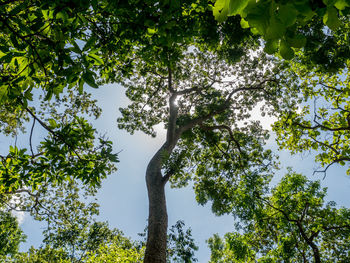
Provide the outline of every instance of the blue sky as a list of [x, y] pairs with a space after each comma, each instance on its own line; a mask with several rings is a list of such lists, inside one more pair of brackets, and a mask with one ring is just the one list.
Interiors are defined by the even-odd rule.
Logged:
[[[118, 86], [105, 86], [95, 90], [91, 90], [103, 110], [102, 116], [93, 124], [101, 134], [106, 133], [113, 142], [115, 151], [120, 152], [119, 156], [118, 171], [107, 178], [104, 182], [97, 196], [98, 202], [101, 206], [99, 220], [108, 221], [111, 227], [119, 228], [128, 236], [134, 239], [138, 238], [137, 233], [143, 232], [148, 214], [148, 202], [144, 176], [147, 165], [152, 156], [165, 140], [165, 133], [160, 127], [157, 138], [152, 138], [139, 132], [132, 135], [118, 129], [116, 120], [119, 115], [118, 107], [126, 106], [128, 102], [124, 94], [124, 89]], [[169, 226], [173, 225], [178, 220], [184, 220], [186, 227], [191, 227], [193, 235], [199, 248], [196, 255], [200, 262], [209, 262], [210, 252], [205, 241], [215, 233], [223, 234], [234, 230], [234, 221], [232, 216], [215, 217], [211, 212], [210, 205], [200, 206], [196, 203], [192, 187], [181, 189], [171, 189], [167, 186], [167, 201], [169, 220]], [[313, 175], [313, 171], [319, 166], [314, 163], [312, 153], [304, 153], [303, 155], [291, 156], [287, 151], [276, 152], [276, 145], [273, 136], [266, 145], [280, 155], [281, 169], [272, 182], [276, 183], [290, 165], [294, 170], [308, 176], [312, 179], [323, 179], [323, 174]], [[350, 188], [350, 178], [345, 175], [345, 168], [334, 166], [329, 169], [326, 179], [322, 180], [322, 185], [328, 187], [328, 200], [334, 200], [339, 205], [350, 207], [348, 195]], [[26, 216], [21, 225], [28, 237], [27, 243], [22, 245], [22, 250], [27, 249], [30, 245], [39, 246], [41, 239], [41, 232], [43, 225], [34, 221]], [[265, 119], [264, 124], [270, 124], [271, 120]], [[4, 146], [4, 141], [0, 141], [0, 146]]]

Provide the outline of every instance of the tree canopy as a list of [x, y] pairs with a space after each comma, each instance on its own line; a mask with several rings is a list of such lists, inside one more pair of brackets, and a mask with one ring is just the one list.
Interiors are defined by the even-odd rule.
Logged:
[[[10, 0], [0, 4], [0, 129], [6, 135], [18, 136], [32, 120], [27, 147], [10, 146], [8, 151], [0, 154], [0, 196], [3, 203], [10, 207], [12, 195], [29, 194], [29, 199], [21, 206], [35, 214], [37, 218], [51, 223], [45, 234], [47, 247], [31, 250], [24, 258], [46, 257], [50, 260], [77, 260], [88, 254], [96, 261], [110, 260], [111, 255], [124, 255], [120, 260], [138, 260], [144, 256], [144, 262], [165, 262], [167, 254], [167, 239], [168, 220], [164, 186], [169, 181], [174, 188], [193, 183], [197, 200], [201, 205], [212, 201], [212, 210], [217, 214], [232, 213], [244, 220], [253, 217], [260, 196], [264, 196], [276, 164], [273, 153], [263, 147], [269, 135], [257, 121], [251, 120], [252, 110], [259, 105], [261, 114], [276, 115], [279, 119], [274, 127], [281, 146], [295, 152], [311, 149], [320, 150], [316, 158], [325, 166], [349, 160], [348, 138], [349, 122], [348, 96], [349, 30], [349, 2], [345, 0], [323, 1], [249, 1], [217, 0], [214, 5], [207, 0], [163, 1], [110, 1], [100, 0], [49, 1], [45, 0], [23, 1]], [[121, 110], [122, 117], [118, 119], [119, 127], [133, 133], [138, 130], [155, 137], [154, 125], [164, 124], [167, 134], [164, 143], [151, 159], [145, 174], [150, 205], [149, 210], [148, 232], [145, 250], [123, 238], [104, 224], [93, 221], [92, 216], [97, 213], [95, 204], [88, 208], [77, 199], [76, 179], [93, 191], [109, 173], [113, 172], [118, 159], [112, 148], [112, 142], [97, 132], [89, 122], [93, 117], [97, 118], [100, 113], [87, 85], [95, 89], [106, 83], [118, 83], [124, 86], [131, 104]], [[193, 259], [194, 246], [189, 233], [178, 232], [183, 242], [172, 250], [180, 253], [175, 259], [187, 261]], [[313, 118], [307, 119], [311, 113], [307, 107], [300, 111], [298, 106], [319, 96], [323, 98], [321, 105], [315, 103]], [[54, 219], [38, 204], [40, 195], [44, 198], [39, 202], [61, 214]], [[39, 128], [45, 131], [44, 139], [35, 143], [32, 136]], [[263, 53], [261, 46], [269, 55], [278, 52], [282, 57], [293, 61], [282, 63], [277, 58]], [[311, 237], [301, 234], [309, 247]], [[62, 189], [68, 193], [69, 199], [63, 198]], [[230, 239], [241, 239], [246, 237], [234, 235]], [[266, 43], [261, 42], [258, 35], [262, 35]], [[68, 215], [73, 212], [74, 216], [68, 220]]]
[[349, 243], [350, 233], [349, 208], [337, 208], [335, 202], [325, 203], [326, 189], [321, 189], [319, 181], [311, 181], [302, 175], [290, 172], [280, 182], [277, 186], [273, 188], [270, 195], [257, 197], [261, 203], [256, 209], [253, 217], [248, 220], [241, 221], [242, 234], [238, 232], [227, 233], [223, 239], [216, 235], [208, 240], [212, 254], [210, 262], [278, 262], [282, 260], [286, 262], [349, 262]]
[[[327, 42], [329, 34], [336, 33], [344, 24], [348, 25], [348, 17], [350, 10], [350, 2], [346, 0], [328, 0], [312, 1], [308, 0], [294, 1], [269, 1], [233, 0], [216, 0], [213, 9], [213, 14], [218, 21], [224, 21], [227, 17], [238, 15], [241, 17], [241, 26], [244, 28], [250, 28], [253, 33], [262, 35], [265, 41], [265, 51], [272, 54], [278, 51], [281, 56], [286, 59], [290, 59], [294, 57], [294, 49], [305, 48], [305, 50], [313, 52], [325, 45], [330, 45]], [[349, 50], [346, 46], [347, 51], [341, 55], [349, 57]], [[326, 30], [324, 26], [333, 31], [325, 33]], [[314, 38], [318, 34], [326, 39], [318, 38]]]
[[296, 101], [285, 101], [285, 103], [280, 105], [280, 118], [274, 125], [274, 129], [278, 135], [277, 140], [280, 146], [290, 150], [294, 153], [309, 150], [316, 151], [316, 159], [325, 169], [318, 169], [317, 172], [326, 172], [331, 165], [337, 163], [343, 166], [350, 160], [349, 139], [350, 116], [349, 113], [349, 91], [350, 77], [348, 69], [338, 71], [337, 74], [326, 74], [322, 72], [312, 71], [295, 63], [292, 68], [299, 76], [300, 82], [297, 89], [289, 89], [285, 95], [294, 94], [292, 96], [300, 98]]

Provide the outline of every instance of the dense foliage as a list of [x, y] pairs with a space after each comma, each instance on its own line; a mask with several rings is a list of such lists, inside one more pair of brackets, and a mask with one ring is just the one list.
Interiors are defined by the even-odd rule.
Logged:
[[292, 70], [296, 72], [300, 79], [300, 83], [297, 89], [289, 89], [285, 95], [292, 94], [300, 99], [293, 101], [285, 101], [285, 103], [280, 105], [280, 117], [277, 123], [274, 124], [274, 129], [278, 135], [277, 139], [280, 146], [290, 150], [294, 153], [310, 150], [316, 151], [316, 160], [325, 168], [317, 170], [319, 172], [326, 172], [331, 165], [337, 163], [344, 166], [350, 159], [349, 135], [350, 121], [349, 87], [350, 81], [350, 77], [348, 69], [339, 70], [336, 74], [328, 74], [321, 72], [313, 71], [294, 63]]
[[[250, 28], [253, 33], [262, 35], [265, 41], [265, 51], [272, 54], [278, 51], [281, 56], [286, 59], [290, 59], [294, 57], [294, 49], [304, 48], [308, 52], [317, 53], [317, 49], [330, 44], [328, 36], [333, 33], [326, 32], [325, 26], [329, 29], [335, 32], [345, 23], [348, 24], [348, 17], [350, 10], [350, 2], [346, 0], [335, 0], [331, 1], [327, 0], [313, 1], [309, 0], [293, 1], [273, 1], [269, 0], [265, 1], [239, 0], [216, 0], [213, 9], [213, 13], [218, 21], [224, 21], [229, 16], [239, 15], [241, 18], [241, 26], [244, 28]], [[341, 55], [349, 57], [349, 47], [344, 47], [348, 50]], [[318, 34], [324, 38], [314, 38]]]
[[[260, 241], [257, 251], [268, 258], [295, 260], [317, 258], [314, 246], [330, 243], [332, 233], [345, 239], [348, 232], [328, 232], [330, 218], [325, 215], [317, 226], [304, 221], [311, 209], [320, 219], [325, 210], [340, 222], [337, 227], [345, 227], [347, 210], [337, 210], [331, 205], [322, 207], [324, 194], [316, 183], [306, 182], [301, 176], [289, 175], [272, 193], [271, 197], [265, 196], [276, 163], [272, 152], [263, 147], [268, 135], [257, 121], [251, 119], [252, 110], [259, 105], [261, 114], [275, 115], [279, 118], [274, 127], [281, 147], [297, 152], [313, 149], [318, 151], [316, 158], [326, 169], [333, 163], [345, 164], [349, 159], [348, 131], [350, 124], [348, 96], [349, 83], [348, 68], [350, 55], [349, 38], [349, 0], [317, 1], [281, 1], [219, 0], [215, 2], [204, 0], [162, 1], [123, 1], [91, 0], [57, 1], [40, 0], [26, 1], [11, 0], [0, 3], [0, 128], [2, 134], [17, 137], [27, 134], [29, 144], [21, 148], [16, 143], [0, 153], [0, 190], [1, 206], [28, 211], [38, 220], [47, 221], [48, 227], [44, 232], [44, 246], [12, 257], [23, 237], [14, 218], [6, 212], [1, 214], [6, 236], [11, 232], [11, 247], [5, 238], [3, 256], [16, 262], [103, 262], [107, 261], [134, 262], [144, 258], [145, 262], [163, 262], [167, 260], [190, 262], [195, 260], [193, 252], [196, 248], [189, 232], [183, 232], [181, 221], [167, 234], [167, 217], [164, 186], [169, 180], [173, 187], [181, 187], [193, 182], [197, 200], [201, 205], [211, 201], [215, 214], [231, 213], [245, 222], [247, 234], [227, 234], [225, 244], [217, 238], [211, 240], [214, 258], [233, 257], [237, 260], [256, 257], [250, 248]], [[111, 230], [106, 223], [96, 222], [94, 217], [98, 212], [96, 203], [86, 204], [79, 199], [77, 181], [86, 190], [93, 193], [107, 175], [115, 170], [117, 155], [112, 152], [112, 142], [97, 133], [89, 121], [101, 114], [86, 85], [95, 88], [104, 83], [119, 83], [125, 86], [130, 105], [122, 109], [118, 127], [133, 133], [138, 130], [155, 137], [154, 125], [163, 124], [168, 132], [165, 142], [149, 163], [146, 176], [150, 205], [150, 213], [146, 248], [124, 237], [118, 229]], [[298, 203], [303, 210], [299, 210], [292, 201], [273, 196], [278, 195], [290, 196], [289, 190], [294, 187], [307, 193]], [[268, 54], [279, 53], [282, 57], [293, 61], [284, 64], [262, 53], [261, 45]], [[276, 238], [276, 229], [291, 238]], [[38, 132], [44, 135], [40, 141], [33, 139]], [[304, 213], [301, 221], [293, 215], [298, 212]], [[270, 222], [260, 220], [263, 215], [269, 218]], [[313, 108], [307, 105], [311, 100], [315, 102]], [[320, 248], [337, 253], [334, 248]], [[301, 236], [291, 237], [296, 230]], [[252, 230], [255, 222], [260, 229]], [[237, 244], [239, 252], [232, 250]], [[262, 35], [264, 43], [257, 36]]]
[[0, 261], [2, 256], [14, 255], [18, 252], [19, 244], [24, 241], [26, 237], [21, 230], [15, 217], [9, 212], [1, 211], [0, 209]]

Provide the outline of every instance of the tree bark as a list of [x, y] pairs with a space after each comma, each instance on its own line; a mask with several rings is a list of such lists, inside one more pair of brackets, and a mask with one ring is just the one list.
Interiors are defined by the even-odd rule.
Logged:
[[315, 263], [321, 263], [321, 259], [319, 250], [317, 246], [313, 241], [314, 237], [316, 237], [318, 233], [318, 232], [311, 236], [311, 238], [307, 237], [307, 236], [301, 224], [301, 222], [297, 221], [297, 225], [302, 236], [306, 242], [311, 248], [313, 252], [313, 256], [315, 261]]
[[162, 152], [167, 150], [164, 144], [154, 156], [151, 160], [147, 168], [146, 175], [146, 181], [148, 193], [149, 203], [148, 231], [146, 248], [144, 260], [144, 263], [166, 263], [167, 235], [168, 219], [165, 194], [165, 181], [161, 172]]

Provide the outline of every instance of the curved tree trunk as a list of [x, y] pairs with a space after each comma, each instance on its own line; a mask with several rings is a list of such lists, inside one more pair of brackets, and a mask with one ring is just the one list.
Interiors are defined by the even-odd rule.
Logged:
[[165, 180], [161, 173], [162, 152], [164, 151], [166, 147], [162, 146], [154, 156], [147, 167], [146, 176], [146, 180], [148, 193], [149, 205], [148, 230], [147, 240], [144, 263], [166, 263], [167, 235], [168, 219], [165, 194]]

